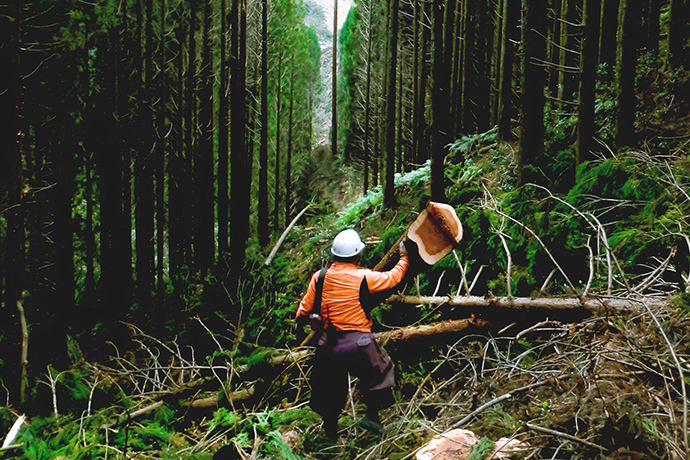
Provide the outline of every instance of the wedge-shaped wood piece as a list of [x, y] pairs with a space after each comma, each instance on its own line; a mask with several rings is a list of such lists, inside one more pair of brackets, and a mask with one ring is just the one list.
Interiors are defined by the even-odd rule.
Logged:
[[432, 266], [445, 257], [462, 238], [463, 234], [462, 225], [453, 207], [447, 204], [435, 202], [430, 202], [427, 207], [408, 228], [407, 235], [409, 239], [416, 243], [419, 249], [419, 254], [423, 261]]

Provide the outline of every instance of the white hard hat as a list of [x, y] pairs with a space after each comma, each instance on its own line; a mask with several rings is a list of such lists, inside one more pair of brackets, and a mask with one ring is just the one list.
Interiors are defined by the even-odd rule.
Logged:
[[341, 231], [334, 239], [331, 250], [332, 254], [338, 257], [353, 257], [360, 253], [365, 248], [365, 244], [361, 240], [357, 232], [351, 229], [346, 229], [348, 230]]

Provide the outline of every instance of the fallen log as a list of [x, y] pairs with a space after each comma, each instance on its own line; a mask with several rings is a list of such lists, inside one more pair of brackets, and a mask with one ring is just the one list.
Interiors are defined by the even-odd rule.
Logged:
[[[374, 337], [378, 342], [383, 343], [392, 340], [406, 340], [445, 333], [461, 331], [473, 326], [482, 327], [487, 325], [488, 321], [483, 320], [472, 317], [467, 319], [452, 320], [425, 325], [400, 328], [389, 331], [373, 333]], [[310, 347], [301, 347], [294, 350], [288, 350], [282, 353], [277, 353], [268, 358], [267, 362], [272, 366], [304, 362], [313, 355], [314, 349]], [[189, 408], [211, 408], [217, 406], [220, 391], [205, 397], [186, 401], [182, 405]], [[254, 386], [245, 389], [226, 392], [228, 397], [231, 402], [240, 402], [250, 399], [254, 394]], [[248, 371], [248, 366], [242, 365], [235, 368], [238, 375]]]
[[281, 235], [279, 239], [270, 253], [265, 262], [265, 266], [270, 265], [277, 252], [284, 241], [286, 237], [295, 225], [298, 220], [304, 215], [306, 211], [310, 208], [311, 204], [308, 204], [290, 223]]
[[150, 412], [154, 411], [163, 405], [165, 401], [158, 401], [149, 405], [137, 410], [130, 412], [129, 411], [124, 414], [119, 416], [116, 421], [103, 425], [104, 428], [114, 429], [115, 428], [122, 425], [127, 424], [136, 419]]
[[[212, 408], [218, 406], [219, 397], [219, 393], [215, 393], [210, 396], [202, 398], [194, 399], [187, 401], [182, 404], [183, 407], [194, 408]], [[245, 389], [227, 392], [226, 396], [230, 402], [236, 402], [245, 401], [251, 398], [254, 394], [256, 388], [252, 387]]]
[[537, 308], [553, 310], [562, 310], [583, 309], [593, 312], [598, 312], [612, 310], [634, 310], [643, 307], [642, 299], [651, 307], [667, 307], [670, 300], [666, 297], [650, 296], [642, 298], [615, 298], [591, 297], [581, 300], [577, 298], [547, 298], [475, 296], [414, 296], [397, 294], [387, 298], [386, 303], [401, 303], [419, 305], [431, 304], [436, 305], [445, 305], [464, 307], [496, 307], [519, 310]]
[[384, 342], [390, 340], [405, 340], [444, 333], [461, 331], [472, 326], [482, 327], [488, 325], [488, 321], [473, 318], [468, 319], [452, 320], [427, 325], [407, 327], [396, 329], [389, 331], [374, 333], [375, 339], [380, 342]]

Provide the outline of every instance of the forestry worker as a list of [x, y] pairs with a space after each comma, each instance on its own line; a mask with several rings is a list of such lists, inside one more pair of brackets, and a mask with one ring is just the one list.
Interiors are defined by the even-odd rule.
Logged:
[[[365, 246], [355, 230], [344, 230], [335, 237], [331, 250], [335, 261], [327, 268], [313, 274], [306, 293], [300, 303], [296, 315], [297, 325], [305, 325], [312, 314], [320, 315], [323, 331], [317, 338], [315, 360], [310, 381], [312, 392], [310, 405], [315, 412], [322, 416], [326, 435], [333, 440], [337, 439], [337, 427], [338, 417], [345, 404], [348, 391], [348, 372], [358, 377], [367, 411], [361, 425], [379, 434], [381, 429], [378, 411], [393, 404], [392, 388], [394, 384], [393, 364], [384, 349], [377, 344], [371, 332], [372, 320], [369, 314], [367, 300], [371, 294], [391, 289], [401, 282], [409, 266], [407, 251], [404, 244], [399, 245], [400, 259], [390, 271], [378, 272], [358, 267], [361, 254]], [[318, 298], [320, 279], [322, 283], [320, 310]]]

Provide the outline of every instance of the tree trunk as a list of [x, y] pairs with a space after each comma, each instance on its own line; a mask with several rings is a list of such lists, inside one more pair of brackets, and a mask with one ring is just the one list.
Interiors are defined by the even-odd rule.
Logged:
[[544, 90], [546, 82], [546, 73], [542, 64], [546, 59], [545, 23], [546, 17], [546, 0], [523, 0], [523, 20], [522, 41], [524, 54], [523, 59], [522, 89], [521, 102], [520, 139], [518, 149], [518, 158], [517, 179], [520, 186], [537, 178], [533, 175], [528, 173], [526, 169], [537, 166], [535, 163], [538, 156], [544, 149], [544, 109], [545, 105]]
[[152, 55], [153, 41], [152, 14], [153, 4], [152, 0], [146, 0], [146, 17], [144, 31], [144, 40], [143, 61], [144, 69], [142, 85], [144, 95], [143, 100], [142, 120], [139, 124], [142, 144], [139, 150], [135, 163], [135, 189], [137, 201], [135, 205], [136, 233], [136, 265], [138, 301], [145, 310], [151, 306], [151, 290], [153, 285], [154, 263], [154, 250], [153, 246], [154, 238], [154, 194], [152, 164], [150, 159], [153, 148], [153, 112], [151, 107], [153, 103], [152, 82], [153, 68]]
[[281, 51], [278, 57], [277, 79], [276, 120], [276, 141], [275, 162], [274, 197], [273, 222], [273, 230], [278, 233], [280, 226], [280, 194], [281, 184], [280, 180], [281, 158], [281, 120], [282, 98], [282, 67], [283, 55]]
[[[493, 46], [489, 17], [489, 8], [482, 4], [476, 11], [476, 50], [475, 64], [477, 68], [477, 91], [474, 102], [474, 106], [476, 125], [475, 130], [469, 132], [484, 132], [490, 129], [490, 120], [491, 116], [490, 103], [491, 88], [492, 84], [491, 75], [491, 57]], [[448, 136], [448, 141], [453, 140]]]
[[688, 51], [684, 51], [688, 38], [688, 17], [687, 13], [690, 8], [687, 4], [689, 0], [670, 0], [670, 9], [668, 35], [667, 45], [666, 64], [667, 67], [676, 68], [686, 64]]
[[634, 146], [636, 141], [635, 128], [635, 122], [637, 107], [637, 100], [635, 88], [635, 76], [637, 61], [638, 36], [640, 27], [639, 0], [620, 0], [619, 28], [618, 37], [618, 57], [616, 71], [616, 91], [617, 108], [615, 124], [615, 144], [618, 149]]
[[601, 26], [599, 46], [599, 62], [608, 64], [610, 68], [615, 68], [616, 62], [617, 39], [619, 0], [602, 0], [601, 21]]
[[[334, 0], [333, 19], [333, 36], [332, 59], [331, 106], [331, 113], [332, 117], [331, 122], [331, 153], [333, 158], [337, 158], [338, 150], [338, 129], [337, 106], [337, 67], [338, 45], [338, 20], [337, 16], [338, 10], [338, 0]], [[346, 155], [344, 159], [345, 164], [349, 162], [349, 159]]]
[[563, 0], [560, 18], [561, 29], [560, 38], [559, 70], [557, 104], [561, 111], [569, 111], [570, 107], [565, 104], [572, 102], [577, 85], [576, 77], [577, 59], [578, 55], [576, 52], [576, 37], [578, 33], [576, 24], [579, 23], [579, 18], [575, 0]]
[[594, 159], [593, 153], [596, 147], [594, 118], [595, 114], [595, 88], [598, 57], [598, 48], [599, 16], [601, 9], [601, 0], [585, 0], [583, 12], [583, 21], [584, 25], [582, 37], [580, 67], [581, 71], [578, 112], [577, 137], [577, 156], [576, 161], [578, 165], [586, 161], [590, 161]]
[[451, 82], [451, 116], [453, 132], [464, 132], [464, 115], [463, 108], [464, 86], [464, 67], [463, 63], [466, 40], [465, 41], [466, 23], [465, 19], [468, 6], [468, 2], [462, 2], [458, 0], [454, 0], [455, 6], [455, 17], [453, 28], [453, 49], [448, 51], [452, 56], [451, 63], [452, 71]]
[[388, 53], [389, 53], [386, 67], [387, 75], [385, 128], [385, 170], [384, 193], [384, 205], [391, 208], [395, 206], [395, 192], [394, 179], [396, 154], [395, 135], [395, 107], [398, 36], [398, 20], [399, 0], [389, 0], [389, 10]]
[[156, 250], [157, 306], [165, 303], [165, 284], [164, 280], [165, 266], [165, 234], [167, 229], [166, 220], [166, 207], [165, 203], [166, 195], [165, 183], [166, 159], [166, 106], [167, 90], [166, 71], [167, 67], [166, 60], [166, 0], [161, 0], [160, 13], [160, 68], [158, 77], [160, 96], [157, 115], [158, 119], [158, 124], [156, 148], [156, 179], [155, 183], [156, 201]]
[[268, 186], [267, 182], [268, 164], [268, 55], [268, 34], [267, 30], [268, 20], [268, 0], [262, 0], [262, 30], [261, 41], [262, 45], [261, 58], [261, 100], [260, 131], [259, 172], [258, 207], [258, 225], [259, 243], [263, 248], [268, 244], [269, 240], [268, 205]]
[[[23, 1], [13, 0], [9, 13], [11, 20], [0, 19], [2, 26], [1, 34], [4, 46], [0, 47], [0, 61], [5, 69], [0, 76], [0, 157], [4, 166], [2, 167], [3, 187], [7, 184], [6, 194], [7, 200], [3, 205], [7, 224], [3, 251], [5, 256], [2, 265], [4, 276], [4, 307], [0, 311], [2, 321], [7, 331], [4, 343], [8, 344], [7, 355], [18, 361], [21, 349], [15, 345], [21, 341], [21, 331], [15, 313], [24, 285], [25, 261], [25, 230], [24, 226], [22, 153], [20, 115], [21, 54], [22, 38], [22, 17]], [[20, 388], [13, 386], [18, 383], [14, 368], [8, 384], [15, 389]], [[15, 399], [15, 403], [24, 402]]]
[[444, 22], [446, 18], [443, 0], [435, 0], [433, 4], [433, 73], [434, 83], [432, 101], [432, 137], [431, 180], [431, 201], [445, 202], [444, 165], [445, 151], [449, 138], [449, 75], [444, 47]]
[[478, 30], [478, 23], [477, 25], [478, 14], [477, 10], [484, 5], [478, 5], [477, 0], [470, 0], [465, 3], [465, 10], [462, 17], [464, 22], [463, 28], [464, 32], [464, 38], [462, 58], [462, 66], [463, 70], [462, 83], [462, 132], [477, 132], [477, 116], [478, 110], [476, 105], [479, 91], [479, 81], [480, 77], [477, 71], [476, 61], [479, 59], [476, 45]]
[[215, 255], [214, 183], [214, 168], [213, 81], [212, 46], [211, 39], [212, 15], [211, 0], [204, 0], [203, 44], [201, 73], [202, 77], [199, 108], [199, 124], [200, 140], [194, 166], [195, 178], [195, 207], [197, 219], [195, 221], [195, 259], [202, 278], [206, 276], [207, 271], [213, 266]]
[[369, 7], [369, 15], [367, 27], [367, 34], [368, 40], [366, 61], [367, 59], [366, 82], [365, 107], [364, 124], [365, 122], [364, 145], [364, 161], [363, 174], [364, 176], [363, 189], [364, 194], [369, 190], [370, 162], [372, 154], [370, 149], [371, 125], [370, 121], [371, 115], [371, 104], [372, 58], [373, 60], [372, 51], [373, 42], [372, 35], [373, 6], [370, 2]]
[[[170, 276], [176, 285], [182, 267], [188, 263], [185, 249], [186, 245], [183, 228], [185, 221], [188, 217], [188, 211], [184, 205], [184, 182], [185, 178], [184, 161], [184, 115], [183, 104], [178, 104], [171, 116], [173, 120], [172, 143], [172, 150], [167, 164], [168, 168], [168, 203], [169, 217], [168, 221], [169, 257]], [[184, 50], [182, 45], [186, 37], [182, 26], [178, 24], [175, 29], [176, 37], [176, 96], [177, 100], [183, 100], [184, 92], [183, 54]]]
[[422, 21], [419, 51], [419, 81], [417, 99], [417, 111], [415, 115], [416, 123], [417, 141], [415, 145], [416, 149], [415, 155], [417, 164], [422, 163], [430, 157], [429, 152], [429, 145], [428, 138], [426, 134], [428, 124], [426, 119], [427, 91], [427, 81], [429, 73], [427, 63], [427, 49], [429, 41], [430, 31], [430, 27], [426, 27], [426, 20], [428, 10], [427, 3], [424, 1], [421, 5], [420, 20]]
[[198, 104], [197, 93], [197, 73], [198, 69], [197, 58], [197, 48], [196, 35], [198, 14], [197, 9], [197, 0], [189, 0], [189, 21], [187, 55], [186, 109], [185, 114], [185, 146], [183, 183], [184, 187], [184, 203], [188, 218], [182, 221], [183, 236], [187, 242], [185, 246], [187, 257], [187, 264], [190, 270], [198, 266], [195, 257], [195, 242], [196, 234], [193, 230], [195, 225], [199, 225], [196, 221], [195, 183], [193, 171], [194, 161], [196, 154], [198, 137], [197, 132], [197, 108]]
[[246, 243], [249, 235], [250, 202], [251, 192], [251, 166], [252, 152], [246, 150], [246, 91], [245, 87], [246, 63], [246, 0], [233, 0], [233, 9], [232, 46], [230, 55], [232, 64], [231, 83], [231, 184], [231, 217], [232, 221], [230, 239], [231, 261], [230, 285], [232, 289], [237, 289], [240, 275], [244, 268]]
[[221, 22], [220, 39], [220, 77], [218, 95], [219, 103], [218, 126], [218, 195], [217, 210], [218, 232], [218, 252], [221, 257], [228, 252], [228, 230], [229, 170], [228, 160], [229, 144], [229, 131], [230, 115], [228, 105], [229, 92], [228, 83], [227, 40], [227, 14], [226, 0], [220, 0], [220, 18]]
[[652, 306], [668, 306], [669, 299], [661, 297], [642, 297], [638, 299], [597, 298], [592, 297], [581, 300], [577, 298], [537, 298], [469, 296], [420, 296], [394, 295], [386, 299], [386, 303], [402, 303], [416, 305], [428, 304], [433, 305], [447, 305], [457, 307], [477, 308], [496, 307], [514, 310], [543, 309], [552, 310], [565, 310], [582, 309], [594, 312], [603, 312], [621, 310], [630, 310], [643, 309], [643, 301]]
[[659, 55], [659, 39], [660, 31], [661, 9], [661, 0], [649, 0], [649, 10], [647, 15], [645, 16], [648, 24], [647, 31], [647, 49], [655, 55]]
[[[561, 5], [564, 0], [548, 0], [550, 10], [554, 13], [548, 15], [548, 22], [549, 38], [547, 46], [548, 57], [550, 63], [555, 63], [559, 62], [560, 50], [560, 43], [561, 29], [564, 25], [560, 18], [560, 14], [562, 7]], [[548, 71], [547, 81], [548, 93], [550, 97], [557, 98], [558, 94], [558, 86], [559, 70], [556, 65], [548, 65]]]
[[292, 176], [292, 162], [293, 140], [293, 131], [294, 99], [295, 95], [294, 90], [294, 80], [295, 76], [294, 67], [294, 54], [291, 58], [290, 69], [290, 85], [289, 96], [290, 100], [289, 105], [287, 150], [285, 182], [285, 206], [284, 211], [285, 219], [284, 226], [287, 228], [290, 222], [291, 217], [292, 197], [292, 184], [291, 180]]
[[498, 134], [500, 139], [508, 141], [513, 139], [511, 128], [511, 120], [515, 117], [513, 89], [512, 88], [513, 80], [514, 48], [512, 43], [518, 39], [518, 30], [517, 25], [520, 15], [520, 10], [518, 0], [503, 0], [503, 18], [501, 40], [501, 62], [500, 66], [501, 72], [499, 83], [498, 122]]

